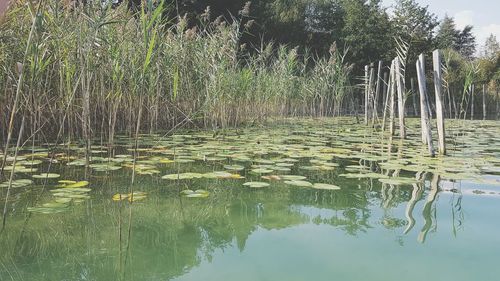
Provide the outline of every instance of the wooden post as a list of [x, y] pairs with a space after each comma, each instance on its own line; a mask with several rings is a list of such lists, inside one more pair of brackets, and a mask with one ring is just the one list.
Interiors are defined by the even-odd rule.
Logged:
[[364, 103], [365, 111], [365, 118], [364, 116], [365, 125], [368, 125], [368, 111], [369, 97], [368, 99], [369, 93], [369, 76], [368, 78], [369, 72], [369, 66], [367, 65], [365, 65], [365, 104]]
[[496, 96], [496, 110], [497, 114], [496, 118], [497, 120], [500, 119], [500, 93], [497, 87]]
[[471, 114], [470, 119], [473, 120], [474, 118], [474, 102], [475, 88], [475, 84], [472, 84], [471, 89]]
[[[369, 102], [368, 107], [368, 118], [372, 118], [372, 113], [374, 109], [373, 100], [374, 102], [374, 90], [373, 92], [374, 85], [374, 74], [375, 76], [374, 69], [374, 63], [370, 64], [369, 86], [369, 90], [368, 99]], [[373, 121], [372, 119], [372, 123], [373, 125]]]
[[[383, 114], [382, 127], [382, 131], [385, 131], [386, 115], [387, 111], [388, 101], [389, 93], [388, 95], [389, 87], [389, 83], [390, 83], [389, 79], [390, 79], [388, 74], [386, 71], [384, 74], [384, 78], [383, 97], [384, 95], [383, 102]], [[391, 68], [392, 70], [392, 66], [391, 64]]]
[[482, 94], [483, 96], [483, 120], [486, 120], [487, 116], [486, 107], [487, 109], [486, 104], [486, 95], [485, 84], [483, 84]]
[[395, 66], [396, 82], [398, 98], [398, 115], [399, 119], [400, 135], [401, 139], [405, 139], [406, 137], [405, 118], [405, 113], [404, 86], [404, 78], [401, 73], [402, 69], [401, 68], [401, 63], [398, 57], [395, 60]]
[[432, 137], [431, 124], [429, 118], [429, 114], [428, 110], [429, 110], [427, 98], [427, 93], [425, 75], [425, 65], [424, 56], [425, 55], [421, 54], [416, 64], [418, 81], [419, 86], [420, 98], [420, 105], [422, 133], [422, 142], [428, 145], [428, 149], [430, 156], [434, 157], [435, 154], [432, 141]]
[[389, 89], [390, 95], [390, 104], [389, 108], [390, 112], [390, 125], [389, 129], [391, 137], [394, 135], [395, 127], [394, 121], [395, 109], [395, 103], [396, 81], [396, 62], [397, 61], [393, 60], [391, 68], [390, 79]]
[[373, 101], [372, 122], [372, 126], [377, 118], [378, 120], [378, 103], [380, 91], [380, 81], [381, 79], [383, 62], [381, 61], [378, 62], [378, 67], [376, 79], [376, 83], [375, 96]]
[[411, 90], [413, 103], [414, 115], [417, 116], [418, 116], [417, 98], [417, 93], [415, 89], [414, 78], [412, 77], [410, 81], [411, 85]]
[[442, 96], [443, 98], [442, 89], [443, 89], [442, 84], [442, 79], [441, 56], [439, 50], [435, 50], [433, 53], [434, 80], [435, 89], [436, 109], [436, 114], [438, 134], [439, 153], [442, 155], [446, 155], [445, 133], [444, 118]]

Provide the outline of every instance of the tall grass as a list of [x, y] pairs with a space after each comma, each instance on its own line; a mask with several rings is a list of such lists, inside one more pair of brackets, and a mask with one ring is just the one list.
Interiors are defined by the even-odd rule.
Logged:
[[[343, 99], [349, 91], [348, 79], [349, 69], [336, 49], [332, 49], [330, 58], [318, 59], [298, 55], [297, 50], [270, 44], [254, 49], [240, 43], [241, 34], [247, 30], [238, 20], [211, 19], [208, 9], [201, 26], [190, 28], [185, 17], [165, 19], [163, 3], [155, 7], [147, 6], [134, 15], [123, 5], [115, 9], [94, 4], [70, 8], [62, 6], [61, 1], [47, 0], [35, 16], [35, 8], [22, 1], [8, 13], [0, 28], [0, 104], [0, 129], [5, 143], [9, 119], [12, 110], [20, 73], [25, 76], [19, 90], [21, 94], [19, 105], [15, 110], [13, 127], [20, 128], [20, 116], [26, 116], [26, 126], [37, 140], [50, 140], [59, 135], [66, 140], [101, 138], [112, 144], [115, 132], [151, 132], [183, 126], [212, 127], [225, 127], [261, 121], [271, 116], [306, 115], [326, 116], [340, 110]], [[33, 38], [28, 42], [31, 26], [34, 21]]]

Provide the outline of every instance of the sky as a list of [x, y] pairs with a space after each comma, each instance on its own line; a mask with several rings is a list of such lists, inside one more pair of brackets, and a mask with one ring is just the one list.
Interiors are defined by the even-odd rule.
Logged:
[[[479, 49], [483, 46], [486, 39], [490, 34], [496, 35], [497, 39], [500, 40], [500, 0], [417, 0], [415, 1], [424, 6], [429, 6], [429, 10], [442, 19], [446, 14], [455, 18], [455, 22], [458, 28], [462, 28], [468, 25], [473, 25], [474, 27], [473, 31], [476, 37], [476, 41]], [[383, 0], [384, 5], [388, 7], [394, 4], [396, 0]]]

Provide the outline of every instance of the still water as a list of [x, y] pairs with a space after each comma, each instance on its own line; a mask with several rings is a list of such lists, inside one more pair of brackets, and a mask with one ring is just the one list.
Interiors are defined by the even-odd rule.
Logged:
[[[47, 144], [21, 151], [16, 167], [15, 179], [30, 180], [11, 189], [7, 198], [7, 187], [0, 187], [1, 202], [7, 202], [6, 224], [0, 235], [0, 280], [355, 280], [500, 280], [500, 124], [488, 121], [449, 122], [448, 156], [432, 159], [426, 156], [426, 147], [421, 145], [417, 120], [410, 120], [409, 139], [402, 141], [365, 128], [350, 118], [320, 120], [296, 119], [277, 122], [264, 127], [212, 132], [187, 131], [173, 136], [142, 135], [136, 152], [131, 138], [118, 137], [118, 146], [111, 152], [96, 139], [89, 168], [85, 169], [82, 145], [68, 143], [58, 146]], [[55, 174], [41, 179], [35, 176], [47, 172]]]

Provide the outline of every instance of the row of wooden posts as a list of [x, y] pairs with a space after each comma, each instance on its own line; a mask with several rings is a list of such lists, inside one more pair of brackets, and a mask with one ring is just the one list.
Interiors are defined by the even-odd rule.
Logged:
[[[372, 126], [378, 117], [377, 105], [379, 104], [379, 99], [381, 84], [383, 84], [383, 93], [387, 93], [385, 96], [382, 121], [382, 130], [385, 131], [387, 115], [389, 113], [389, 132], [392, 137], [395, 132], [395, 103], [397, 94], [397, 101], [400, 139], [406, 139], [405, 114], [405, 76], [400, 59], [397, 56], [391, 63], [389, 78], [385, 72], [383, 81], [381, 75], [383, 65], [382, 61], [379, 61], [377, 75], [375, 78], [375, 69], [365, 65], [365, 113], [364, 120], [366, 125], [369, 125], [371, 119]], [[435, 157], [435, 152], [432, 139], [431, 109], [427, 89], [425, 71], [425, 57], [421, 53], [416, 63], [417, 77], [419, 89], [422, 142], [427, 145], [430, 156]], [[443, 90], [442, 61], [440, 49], [433, 52], [433, 71], [435, 90], [435, 102], [438, 138], [438, 146], [439, 154], [446, 155], [445, 130], [443, 107]]]

